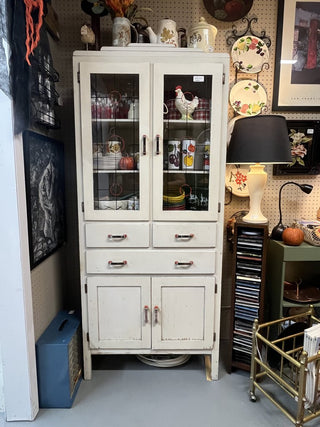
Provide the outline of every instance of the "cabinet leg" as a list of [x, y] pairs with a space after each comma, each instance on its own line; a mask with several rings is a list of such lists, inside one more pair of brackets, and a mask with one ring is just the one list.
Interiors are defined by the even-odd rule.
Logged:
[[216, 359], [215, 355], [213, 353], [210, 355], [204, 355], [205, 361], [206, 377], [207, 381], [211, 381], [218, 380], [218, 362]]
[[92, 357], [90, 353], [90, 352], [84, 350], [83, 353], [83, 359], [84, 371], [84, 375], [83, 375], [85, 380], [91, 380], [92, 376]]
[[212, 365], [211, 357], [210, 355], [206, 355], [204, 356], [205, 360], [205, 364], [206, 376], [207, 381], [212, 381], [212, 369], [211, 371]]
[[219, 379], [219, 348], [216, 348], [214, 352], [213, 350], [210, 355], [205, 356], [205, 360], [209, 361], [205, 363], [207, 364], [208, 362], [208, 371], [207, 380], [210, 381], [215, 381]]

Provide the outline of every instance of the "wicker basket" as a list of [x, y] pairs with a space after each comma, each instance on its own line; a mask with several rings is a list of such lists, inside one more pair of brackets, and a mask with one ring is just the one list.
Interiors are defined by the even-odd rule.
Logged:
[[312, 245], [316, 246], [320, 246], [320, 222], [318, 221], [306, 221], [302, 221], [294, 224], [304, 232], [304, 240]]

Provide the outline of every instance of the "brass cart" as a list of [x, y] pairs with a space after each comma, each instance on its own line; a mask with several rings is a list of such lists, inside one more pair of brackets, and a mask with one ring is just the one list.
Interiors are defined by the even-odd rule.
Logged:
[[[304, 330], [298, 331], [291, 327], [293, 333], [288, 335], [281, 333], [291, 325], [305, 323], [304, 327], [309, 327], [320, 322], [314, 315], [314, 311], [312, 307], [304, 313], [261, 324], [256, 320], [253, 326], [253, 344], [250, 379], [250, 399], [256, 402], [255, 389], [259, 390], [288, 417], [290, 421], [298, 427], [320, 416], [319, 397], [320, 392], [318, 388], [319, 381], [320, 353], [309, 357], [303, 346]], [[316, 375], [315, 382], [315, 399], [312, 403], [306, 401], [306, 388], [308, 371], [315, 366]], [[287, 405], [288, 399], [284, 404], [279, 388], [295, 400], [289, 399], [291, 405]], [[274, 384], [276, 384], [276, 398], [274, 394]]]

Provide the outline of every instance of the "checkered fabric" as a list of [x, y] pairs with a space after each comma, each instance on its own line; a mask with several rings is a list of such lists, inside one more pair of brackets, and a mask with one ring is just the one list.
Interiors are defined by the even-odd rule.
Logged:
[[199, 101], [197, 109], [203, 110], [204, 109], [209, 109], [210, 107], [209, 100], [205, 98], [199, 98]]
[[164, 114], [164, 118], [168, 120], [178, 120], [182, 117], [181, 116], [180, 112], [176, 109], [175, 104], [175, 99], [170, 99], [166, 101], [166, 104], [168, 108], [168, 113], [166, 114]]
[[194, 112], [192, 116], [194, 120], [205, 120], [209, 121], [210, 117], [210, 110], [208, 109], [199, 109], [197, 108]]

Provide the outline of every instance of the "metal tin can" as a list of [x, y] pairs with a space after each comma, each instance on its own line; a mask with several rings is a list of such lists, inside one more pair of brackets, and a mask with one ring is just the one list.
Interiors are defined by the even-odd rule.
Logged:
[[203, 169], [205, 170], [209, 170], [210, 168], [210, 161], [209, 154], [206, 152], [205, 151], [203, 158]]
[[139, 200], [137, 196], [135, 196], [133, 197], [128, 199], [128, 210], [139, 210]]

